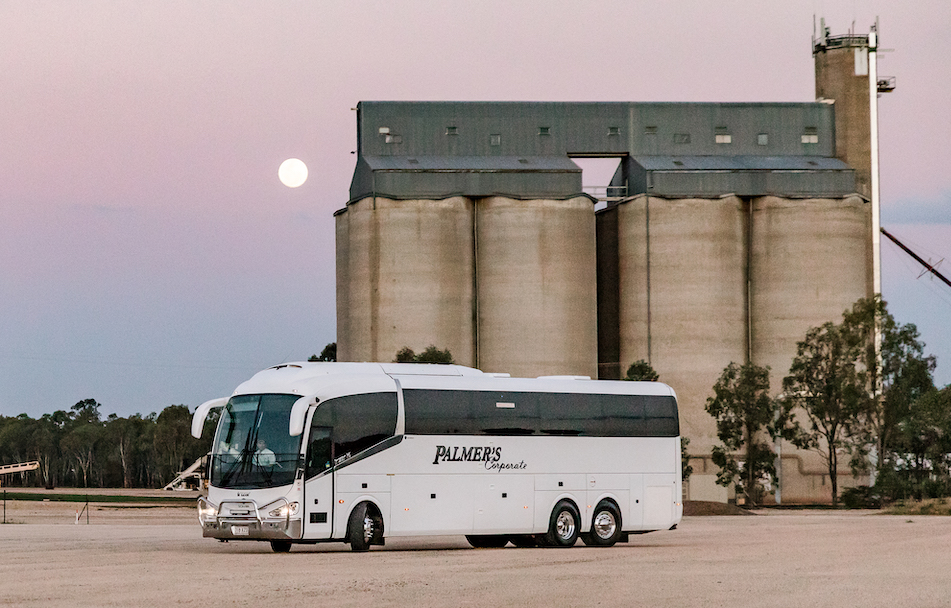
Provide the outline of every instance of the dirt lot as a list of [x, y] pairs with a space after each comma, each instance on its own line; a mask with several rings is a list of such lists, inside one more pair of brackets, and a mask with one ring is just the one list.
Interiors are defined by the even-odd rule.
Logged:
[[19, 522], [0, 526], [0, 606], [274, 606], [292, 608], [299, 606], [495, 606], [773, 606], [788, 607], [855, 606], [907, 607], [948, 606], [951, 600], [951, 517], [887, 516], [869, 512], [771, 512], [755, 517], [686, 517], [678, 530], [631, 537], [631, 542], [607, 550], [578, 546], [572, 549], [470, 549], [461, 536], [392, 541], [366, 554], [351, 554], [344, 545], [295, 546], [290, 554], [273, 554], [265, 543], [223, 543], [201, 538], [193, 509], [184, 507], [124, 506], [91, 503], [89, 524], [75, 524], [76, 503], [7, 502], [7, 521]]

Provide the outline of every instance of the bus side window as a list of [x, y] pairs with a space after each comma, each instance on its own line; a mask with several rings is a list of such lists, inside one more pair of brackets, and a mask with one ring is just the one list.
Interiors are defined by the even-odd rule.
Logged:
[[347, 396], [332, 400], [335, 408], [333, 436], [334, 448], [334, 457], [338, 459], [347, 455], [354, 456], [394, 435], [398, 410], [398, 401], [395, 393], [372, 393]]
[[[308, 476], [315, 475], [348, 456], [353, 456], [395, 435], [398, 410], [397, 393], [372, 393], [344, 396], [328, 400], [319, 405], [312, 419], [312, 429], [308, 457]], [[319, 457], [313, 455], [319, 450], [323, 455]]]
[[330, 468], [333, 460], [331, 436], [331, 429], [324, 427], [312, 427], [307, 455], [307, 465], [306, 475], [308, 479]]

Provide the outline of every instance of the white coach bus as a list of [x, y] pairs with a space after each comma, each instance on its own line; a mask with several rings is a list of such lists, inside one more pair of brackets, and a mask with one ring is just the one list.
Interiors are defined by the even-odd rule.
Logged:
[[679, 421], [675, 392], [667, 385], [654, 382], [597, 381], [571, 377], [514, 378], [453, 365], [355, 363], [290, 363], [266, 369], [239, 386], [231, 397], [204, 402], [193, 415], [192, 434], [198, 438], [210, 409], [222, 407], [208, 468], [208, 496], [199, 499], [199, 519], [205, 538], [269, 541], [274, 552], [287, 552], [293, 543], [345, 542], [358, 552], [383, 543], [387, 537], [462, 534], [474, 547], [537, 546], [570, 547], [580, 537], [586, 545], [610, 546], [632, 534], [674, 528], [682, 517]]

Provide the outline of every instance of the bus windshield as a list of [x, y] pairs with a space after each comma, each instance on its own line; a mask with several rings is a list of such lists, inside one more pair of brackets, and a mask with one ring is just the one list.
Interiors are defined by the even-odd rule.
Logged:
[[299, 396], [279, 394], [234, 396], [223, 409], [213, 446], [210, 479], [211, 485], [221, 488], [265, 488], [287, 485], [293, 482], [299, 456], [300, 438], [288, 435], [289, 419], [292, 406]]

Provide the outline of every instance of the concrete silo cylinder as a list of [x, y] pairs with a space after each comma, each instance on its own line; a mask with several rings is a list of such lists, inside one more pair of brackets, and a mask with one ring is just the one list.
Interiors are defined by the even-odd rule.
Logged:
[[682, 434], [690, 439], [692, 453], [706, 454], [716, 441], [714, 421], [704, 409], [707, 398], [724, 368], [731, 362], [744, 363], [747, 354], [745, 204], [734, 195], [713, 199], [669, 199], [641, 196], [619, 205], [618, 232], [620, 295], [619, 315], [621, 374], [634, 362], [641, 359], [649, 360], [661, 380], [675, 387], [681, 407]]
[[342, 361], [391, 361], [401, 347], [408, 346], [418, 352], [431, 345], [450, 350], [456, 362], [465, 365], [474, 364], [473, 319], [473, 246], [472, 201], [462, 196], [438, 200], [397, 200], [369, 197], [351, 204], [337, 216], [338, 355]]
[[809, 329], [830, 321], [837, 323], [842, 321], [842, 313], [860, 298], [871, 295], [870, 205], [858, 196], [835, 199], [791, 199], [768, 196], [755, 199], [753, 207], [751, 289], [753, 361], [760, 365], [768, 365], [773, 369], [774, 387], [778, 392], [780, 380], [787, 374], [797, 347]]
[[476, 273], [478, 289], [478, 347], [479, 367], [485, 371], [507, 372], [515, 376], [530, 377], [563, 374], [597, 376], [597, 349], [595, 249], [595, 221], [592, 199], [577, 197], [566, 200], [519, 200], [503, 197], [489, 197], [478, 201], [476, 216], [477, 246]]

